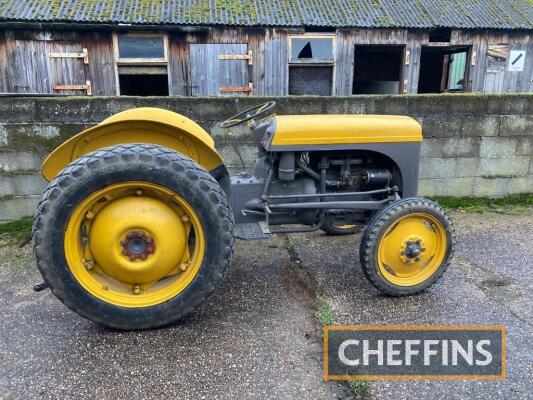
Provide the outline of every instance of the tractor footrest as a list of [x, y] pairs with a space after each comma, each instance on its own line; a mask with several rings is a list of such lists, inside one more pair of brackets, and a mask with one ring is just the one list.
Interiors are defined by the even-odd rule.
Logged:
[[261, 221], [256, 223], [247, 223], [237, 224], [235, 228], [235, 236], [240, 239], [245, 240], [260, 240], [269, 239], [273, 236], [266, 223]]

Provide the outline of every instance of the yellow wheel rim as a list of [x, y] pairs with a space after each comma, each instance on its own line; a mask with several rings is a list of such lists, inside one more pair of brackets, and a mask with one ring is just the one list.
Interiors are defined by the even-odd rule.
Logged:
[[71, 215], [65, 234], [64, 247], [66, 259], [71, 272], [83, 288], [100, 300], [123, 307], [148, 307], [167, 301], [182, 292], [192, 281], [200, 269], [205, 254], [205, 235], [198, 216], [189, 204], [180, 196], [165, 187], [145, 182], [127, 182], [112, 185], [93, 193], [82, 201]]
[[399, 286], [412, 286], [422, 283], [433, 275], [442, 263], [446, 254], [447, 244], [447, 238], [445, 228], [436, 218], [431, 215], [423, 213], [414, 213], [401, 218], [386, 231], [379, 244], [378, 251], [378, 264], [380, 273], [390, 282]]
[[351, 229], [356, 226], [354, 225], [350, 225], [347, 224], [343, 225], [333, 225], [335, 228], [340, 229]]

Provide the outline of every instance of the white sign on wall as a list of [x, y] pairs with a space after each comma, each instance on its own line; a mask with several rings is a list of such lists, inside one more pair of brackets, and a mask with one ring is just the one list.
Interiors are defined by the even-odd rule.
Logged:
[[526, 55], [526, 51], [524, 50], [512, 50], [511, 49], [509, 58], [508, 71], [520, 72], [524, 70], [524, 67]]

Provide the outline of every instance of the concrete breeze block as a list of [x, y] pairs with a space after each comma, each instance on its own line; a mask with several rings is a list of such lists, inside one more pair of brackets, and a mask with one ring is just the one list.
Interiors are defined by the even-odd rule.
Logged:
[[445, 141], [443, 145], [443, 153], [444, 157], [475, 157], [479, 156], [480, 139], [478, 138], [468, 137], [470, 138], [450, 138]]
[[0, 172], [18, 172], [35, 171], [39, 171], [41, 166], [42, 161], [40, 156], [34, 153], [22, 151], [18, 152], [0, 152]]
[[480, 154], [480, 158], [493, 158], [510, 157], [516, 154], [516, 149], [518, 142], [518, 138], [488, 137], [481, 137]]
[[471, 177], [467, 177], [463, 178], [456, 178], [434, 179], [421, 179], [419, 182], [419, 196], [442, 196], [465, 197], [472, 196], [474, 191], [474, 182], [475, 178]]
[[447, 159], [443, 158], [423, 158], [421, 160], [419, 172], [420, 179], [431, 178], [443, 178], [454, 177], [455, 172], [456, 160], [451, 158]]
[[480, 137], [487, 136], [497, 136], [499, 133], [500, 120], [498, 116], [490, 115], [478, 115], [474, 116], [464, 116], [461, 128], [461, 136], [476, 136]]
[[500, 130], [500, 136], [512, 136], [529, 135], [533, 135], [533, 116], [529, 115], [501, 115]]
[[441, 158], [443, 155], [443, 147], [445, 139], [441, 138], [424, 138], [421, 149], [421, 158]]
[[479, 169], [482, 176], [505, 176], [512, 177], [526, 175], [528, 172], [530, 160], [529, 157], [523, 156], [524, 157], [517, 156], [513, 157], [493, 159], [486, 159], [484, 158], [480, 159], [480, 165]]
[[476, 177], [474, 183], [476, 196], [487, 197], [502, 197], [508, 194], [508, 190], [510, 181], [508, 178], [491, 178], [489, 179], [481, 177]]

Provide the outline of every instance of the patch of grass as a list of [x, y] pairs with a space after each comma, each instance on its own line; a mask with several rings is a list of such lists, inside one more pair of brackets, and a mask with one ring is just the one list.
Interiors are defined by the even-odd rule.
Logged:
[[315, 312], [315, 317], [319, 322], [322, 326], [331, 325], [333, 321], [334, 317], [334, 312], [322, 295], [318, 291], [315, 296], [318, 304], [318, 306]]
[[26, 239], [31, 235], [32, 225], [32, 218], [23, 218], [23, 219], [2, 223], [0, 223], [0, 239], [4, 240], [11, 244], [21, 242]]
[[512, 195], [501, 198], [489, 198], [483, 197], [479, 198], [469, 197], [435, 197], [431, 198], [443, 207], [449, 209], [477, 213], [492, 212], [508, 214], [519, 214], [523, 212], [525, 208], [533, 205], [533, 194], [522, 194], [518, 195]]
[[348, 384], [353, 392], [356, 399], [365, 399], [369, 397], [370, 391], [370, 386], [367, 380], [355, 379], [354, 380], [350, 380], [349, 379]]
[[284, 240], [284, 246], [289, 252], [293, 252], [294, 250], [294, 246], [291, 240], [290, 239], [287, 235], [284, 235], [283, 242]]

